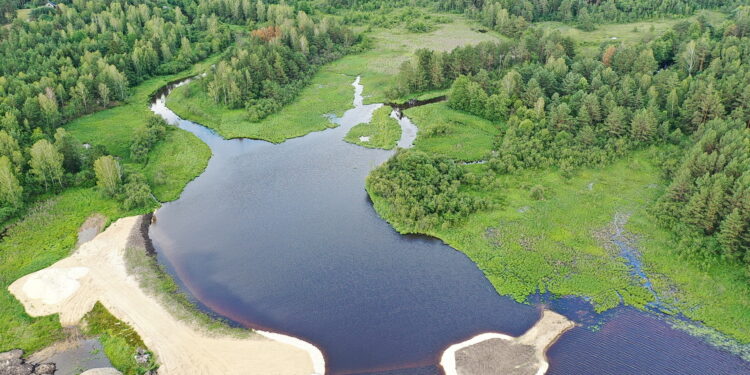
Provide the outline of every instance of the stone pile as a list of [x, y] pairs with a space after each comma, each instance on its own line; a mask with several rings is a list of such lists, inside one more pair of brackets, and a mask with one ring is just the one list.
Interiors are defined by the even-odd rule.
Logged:
[[15, 349], [7, 352], [0, 353], [0, 375], [51, 375], [55, 373], [56, 367], [54, 363], [41, 363], [43, 364], [26, 363], [23, 357], [23, 351], [19, 349]]

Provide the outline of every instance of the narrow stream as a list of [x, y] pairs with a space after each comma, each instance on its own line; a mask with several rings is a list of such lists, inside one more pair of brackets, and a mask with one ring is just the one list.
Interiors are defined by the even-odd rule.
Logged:
[[[364, 180], [371, 170], [389, 158], [394, 152], [358, 147], [342, 140], [352, 126], [369, 121], [379, 104], [363, 105], [362, 87], [356, 78], [353, 108], [332, 120], [340, 126], [277, 144], [245, 139], [224, 140], [208, 128], [180, 118], [165, 106], [166, 95], [175, 87], [190, 81], [168, 86], [154, 100], [151, 109], [171, 123], [191, 132], [207, 143], [214, 153], [204, 173], [190, 183], [177, 201], [166, 203], [154, 214], [159, 218], [149, 229], [159, 260], [197, 304], [207, 311], [249, 328], [260, 328], [299, 337], [319, 347], [324, 354], [328, 374], [426, 375], [442, 373], [437, 364], [441, 352], [452, 344], [489, 330], [519, 336], [538, 320], [543, 305], [583, 324], [567, 333], [549, 350], [550, 374], [750, 374], [750, 364], [670, 326], [662, 320], [631, 308], [617, 308], [601, 316], [581, 299], [552, 299], [524, 305], [498, 294], [482, 273], [466, 256], [433, 238], [398, 234], [376, 214], [364, 188]], [[396, 115], [403, 129], [399, 145], [410, 146], [418, 133], [407, 117]]]

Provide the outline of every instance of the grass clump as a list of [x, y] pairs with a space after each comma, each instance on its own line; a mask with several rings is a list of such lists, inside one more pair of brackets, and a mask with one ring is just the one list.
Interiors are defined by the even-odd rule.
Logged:
[[[390, 116], [392, 109], [386, 105], [377, 109], [373, 114], [372, 120], [368, 123], [359, 124], [350, 129], [344, 140], [350, 143], [356, 144], [364, 147], [385, 149], [389, 150], [394, 148], [401, 136], [401, 129], [397, 120]], [[368, 137], [369, 141], [362, 141], [359, 137]]]
[[[112, 315], [101, 303], [97, 302], [91, 311], [84, 316], [85, 325], [84, 333], [94, 336], [98, 336], [104, 350], [105, 355], [109, 358], [113, 366], [125, 375], [142, 375], [158, 368], [153, 353], [149, 352], [139, 335], [129, 326]], [[140, 364], [136, 361], [135, 356], [139, 350], [145, 350], [149, 357], [148, 363]]]

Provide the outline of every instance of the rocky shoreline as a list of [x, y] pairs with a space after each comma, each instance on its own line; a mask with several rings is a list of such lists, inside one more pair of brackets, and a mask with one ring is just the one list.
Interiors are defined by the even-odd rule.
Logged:
[[20, 349], [15, 349], [6, 352], [0, 353], [0, 374], [5, 375], [51, 375], [55, 373], [56, 367], [54, 363], [36, 363], [28, 362], [23, 358], [24, 352]]

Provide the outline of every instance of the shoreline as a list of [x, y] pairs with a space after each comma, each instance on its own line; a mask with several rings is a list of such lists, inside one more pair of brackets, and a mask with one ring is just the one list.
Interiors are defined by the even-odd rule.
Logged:
[[92, 240], [83, 244], [69, 256], [42, 270], [26, 275], [12, 283], [8, 289], [24, 306], [30, 316], [42, 316], [58, 313], [62, 325], [76, 325], [98, 300], [115, 316], [130, 325], [156, 355], [160, 367], [158, 373], [164, 375], [193, 373], [225, 375], [241, 368], [246, 373], [269, 374], [325, 374], [325, 364], [322, 352], [314, 345], [293, 337], [265, 331], [249, 331], [259, 333], [242, 338], [207, 333], [189, 322], [177, 318], [157, 296], [150, 295], [127, 269], [125, 253], [130, 244], [131, 235], [142, 235], [141, 226], [146, 216], [133, 216], [118, 220]]
[[[507, 369], [488, 369], [497, 372], [504, 370], [509, 371], [517, 370], [521, 372], [510, 372], [514, 374], [527, 374], [542, 375], [546, 373], [549, 367], [549, 363], [546, 356], [546, 352], [559, 338], [564, 333], [577, 325], [560, 314], [549, 310], [544, 310], [541, 317], [529, 330], [519, 337], [514, 337], [504, 334], [493, 332], [487, 332], [479, 334], [467, 340], [449, 346], [443, 353], [439, 363], [447, 375], [458, 375], [460, 367], [457, 363], [457, 354], [466, 349], [479, 348], [480, 344], [485, 344], [492, 340], [501, 340], [501, 343], [507, 346], [523, 347], [531, 351], [527, 360]], [[461, 353], [461, 362], [472, 361], [471, 354]], [[506, 353], [497, 351], [494, 355], [501, 356]], [[524, 373], [523, 365], [529, 370]], [[520, 358], [514, 358], [516, 362]], [[492, 354], [486, 354], [482, 357]], [[480, 360], [483, 358], [474, 358]]]

